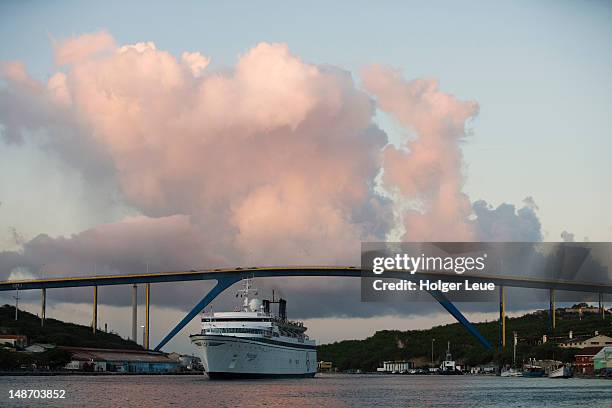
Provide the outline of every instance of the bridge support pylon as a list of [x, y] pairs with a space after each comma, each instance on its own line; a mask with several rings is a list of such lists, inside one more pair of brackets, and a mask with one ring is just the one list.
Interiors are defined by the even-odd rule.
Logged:
[[136, 284], [133, 284], [132, 291], [132, 341], [133, 341], [137, 343], [137, 316], [138, 302], [137, 300], [138, 288]]
[[442, 292], [438, 291], [429, 291], [430, 294], [467, 330], [471, 335], [475, 337], [478, 342], [487, 349], [491, 349], [493, 347], [488, 340], [480, 333], [476, 327], [469, 322], [469, 321], [454, 305]]
[[158, 351], [166, 344], [184, 327], [198, 314], [213, 300], [221, 293], [230, 286], [242, 279], [242, 277], [227, 277], [218, 279], [216, 284], [194, 307], [164, 338], [153, 350]]
[[549, 310], [550, 318], [551, 334], [556, 328], [556, 312], [555, 297], [555, 293], [554, 289], [551, 288], [549, 291]]
[[499, 286], [499, 321], [500, 319], [499, 328], [499, 350], [502, 351], [505, 349], [506, 341], [506, 303], [505, 290], [504, 286]]
[[145, 331], [144, 348], [148, 350], [149, 349], [150, 333], [150, 287], [151, 287], [150, 283], [146, 283], [145, 290]]
[[41, 291], [41, 327], [44, 327], [44, 323], [46, 318], [46, 288], [42, 288]]
[[92, 328], [93, 334], [96, 334], [97, 326], [97, 320], [98, 300], [98, 287], [94, 285], [93, 302], [93, 309], [92, 324]]

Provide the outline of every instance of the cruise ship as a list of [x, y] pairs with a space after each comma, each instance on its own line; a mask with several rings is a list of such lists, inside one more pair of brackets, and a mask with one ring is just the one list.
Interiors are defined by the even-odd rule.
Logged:
[[[190, 340], [199, 349], [206, 374], [211, 379], [282, 377], [314, 377], [317, 366], [317, 358], [315, 341], [308, 338], [303, 322], [288, 321], [286, 313], [286, 299], [273, 300], [255, 298], [257, 292], [252, 286], [251, 279], [246, 279], [243, 288], [235, 295], [243, 299], [240, 310], [233, 312], [216, 312], [202, 315], [202, 324], [201, 333], [190, 335]], [[272, 313], [273, 306], [279, 313]]]

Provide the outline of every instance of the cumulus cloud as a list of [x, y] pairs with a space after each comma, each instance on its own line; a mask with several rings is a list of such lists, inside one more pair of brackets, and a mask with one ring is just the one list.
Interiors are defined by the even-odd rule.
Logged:
[[402, 216], [405, 226], [404, 240], [436, 240], [457, 241], [474, 239], [474, 233], [466, 221], [472, 210], [469, 199], [463, 192], [462, 153], [459, 142], [465, 137], [465, 123], [478, 113], [478, 103], [471, 101], [461, 101], [452, 95], [440, 91], [437, 80], [425, 79], [406, 81], [397, 70], [381, 66], [372, 66], [365, 70], [362, 75], [365, 88], [375, 96], [381, 109], [389, 113], [408, 129], [416, 132], [416, 138], [405, 142], [403, 146], [388, 145], [384, 150], [384, 166], [383, 183], [386, 188], [398, 191], [402, 199], [411, 201], [413, 205]]
[[201, 53], [197, 52], [183, 52], [181, 56], [182, 61], [192, 72], [193, 76], [197, 78], [201, 76], [202, 72], [210, 63], [210, 58], [205, 57]]
[[[277, 264], [358, 264], [361, 240], [385, 240], [398, 216], [402, 221], [405, 240], [541, 240], [539, 220], [532, 200], [519, 209], [505, 203], [494, 209], [480, 201], [472, 204], [462, 190], [465, 179], [461, 145], [466, 139], [466, 124], [479, 113], [477, 102], [463, 101], [439, 89], [438, 82], [432, 79], [406, 80], [395, 70], [381, 66], [368, 67], [362, 74], [363, 88], [357, 86], [351, 74], [337, 67], [311, 64], [294, 55], [285, 44], [260, 43], [240, 56], [232, 69], [209, 70], [210, 59], [199, 52], [185, 52], [178, 58], [148, 42], [119, 46], [106, 31], [54, 42], [55, 61], [63, 67], [44, 83], [32, 78], [20, 62], [3, 63], [1, 72], [5, 85], [0, 88], [0, 119], [4, 141], [17, 143], [27, 137], [83, 174], [85, 182], [117, 193], [123, 203], [141, 215], [100, 226], [66, 237], [39, 236], [22, 244], [22, 250], [0, 252], [0, 269], [29, 268], [37, 274], [43, 266], [47, 274], [91, 274], [93, 264], [99, 273], [128, 273], [141, 270], [146, 263], [156, 270], [236, 265]], [[374, 119], [377, 108], [387, 112], [416, 135], [401, 146], [391, 145]], [[327, 294], [353, 284], [301, 280], [293, 287]], [[396, 195], [379, 195], [380, 188]]]
[[[32, 123], [31, 116], [37, 116], [37, 125], [48, 130], [51, 147], [61, 152], [78, 150], [95, 159], [82, 162], [83, 155], [63, 153], [75, 168], [88, 170], [92, 163], [99, 163], [100, 172], [113, 179], [125, 202], [147, 216], [155, 218], [188, 213], [206, 233], [255, 261], [269, 261], [271, 250], [288, 260], [295, 254], [306, 261], [327, 251], [329, 260], [355, 261], [359, 239], [383, 239], [370, 233], [372, 225], [385, 224], [391, 207], [373, 191], [382, 156], [380, 150], [386, 143], [386, 136], [372, 121], [374, 106], [366, 93], [356, 88], [350, 75], [340, 69], [310, 65], [291, 54], [284, 44], [260, 44], [241, 56], [233, 72], [208, 74], [198, 80], [183, 69], [183, 63], [150, 42], [117, 48], [104, 58], [74, 60], [65, 76], [52, 77], [53, 84], [33, 92], [12, 92], [7, 96], [24, 95], [23, 105], [38, 106], [46, 115], [19, 114], [20, 123], [7, 123], [8, 132], [13, 134]], [[65, 53], [72, 43], [80, 50], [80, 43], [70, 40], [61, 46]], [[287, 243], [282, 251], [278, 251], [277, 242]], [[80, 143], [92, 147], [88, 149], [77, 148]], [[65, 121], [59, 126], [53, 123], [57, 119]], [[73, 132], [63, 132], [69, 126]]]
[[[42, 234], [24, 243], [19, 251], [10, 251], [0, 252], [0, 271], [6, 272], [14, 279], [25, 279], [39, 277], [93, 275], [107, 275], [180, 270], [189, 270], [200, 267], [219, 266], [226, 266], [232, 263], [216, 253], [214, 246], [214, 237], [207, 237], [192, 221], [190, 216], [175, 215], [166, 217], [151, 218], [143, 216], [130, 217], [116, 223], [102, 225], [65, 237], [52, 237]], [[188, 307], [204, 290], [202, 285], [194, 284], [188, 285], [171, 285], [163, 290], [163, 295], [156, 298], [156, 303]], [[68, 290], [54, 292], [53, 297], [64, 301], [85, 302], [92, 300], [89, 291]], [[114, 296], [122, 291], [110, 287], [101, 301], [116, 304], [127, 304], [130, 297]]]
[[67, 39], [60, 41], [54, 41], [54, 51], [55, 61], [57, 65], [75, 64], [112, 50], [116, 47], [114, 39], [107, 31], [101, 31], [100, 32], [83, 34]]
[[130, 52], [143, 53], [149, 51], [156, 51], [156, 46], [154, 42], [139, 42], [135, 44], [132, 44], [121, 46], [118, 50], [119, 53], [125, 53]]
[[478, 200], [473, 205], [473, 211], [475, 218], [472, 224], [478, 241], [523, 242], [537, 242], [542, 240], [541, 224], [537, 212], [538, 209], [532, 197], [527, 197], [523, 202], [523, 206], [519, 208], [514, 205], [505, 203], [501, 204], [495, 208], [490, 205], [484, 200]]

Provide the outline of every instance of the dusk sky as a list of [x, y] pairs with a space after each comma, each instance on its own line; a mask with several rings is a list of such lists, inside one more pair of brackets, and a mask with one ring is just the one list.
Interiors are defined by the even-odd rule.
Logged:
[[[428, 2], [296, 2], [210, 3], [105, 2], [97, 4], [74, 2], [3, 1], [0, 5], [0, 239], [0, 279], [54, 275], [133, 272], [219, 266], [309, 264], [358, 264], [361, 240], [425, 240], [558, 241], [568, 239], [612, 242], [612, 113], [612, 7], [605, 1]], [[366, 336], [378, 329], [422, 327], [451, 320], [447, 315], [412, 316], [410, 321], [396, 310], [341, 310], [338, 316], [324, 308], [306, 312], [308, 302], [297, 300], [300, 315], [310, 324], [313, 337], [328, 340]], [[198, 298], [201, 288], [177, 287], [159, 297], [156, 339]], [[89, 292], [51, 297], [52, 316], [78, 319], [87, 325]], [[284, 288], [300, 299], [325, 299], [350, 284], [295, 281]], [[120, 317], [128, 303], [128, 288], [114, 293], [101, 313]], [[123, 336], [128, 335], [129, 322], [113, 323]], [[38, 294], [25, 302], [36, 313]], [[183, 338], [174, 347], [189, 349]], [[488, 318], [480, 311], [471, 318]]]

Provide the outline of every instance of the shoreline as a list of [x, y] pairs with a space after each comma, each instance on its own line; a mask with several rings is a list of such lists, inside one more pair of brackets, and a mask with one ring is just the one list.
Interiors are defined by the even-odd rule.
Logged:
[[[187, 372], [142, 373], [128, 372], [124, 373], [116, 372], [81, 372], [59, 371], [0, 371], [0, 377], [34, 377], [57, 376], [202, 376], [207, 378], [203, 371]], [[333, 373], [324, 372], [316, 374], [315, 378], [320, 376], [333, 375], [360, 376], [358, 375], [369, 376], [373, 375], [380, 376], [391, 376], [414, 377], [417, 375], [382, 373], [375, 372], [357, 373], [349, 373], [335, 372]], [[612, 380], [612, 377], [592, 376], [579, 375], [570, 378], [575, 379], [593, 379]], [[483, 378], [500, 377], [499, 375], [485, 374], [465, 374], [465, 376], [472, 377], [481, 377]], [[429, 375], [432, 377], [447, 377], [445, 376]]]
[[86, 372], [80, 371], [76, 372], [64, 371], [0, 371], [0, 377], [13, 376], [133, 376], [137, 375], [144, 376], [178, 376], [182, 375], [187, 376], [205, 375], [203, 371], [189, 372], [161, 372], [157, 373], [153, 372], [144, 372], [140, 373], [134, 372]]

